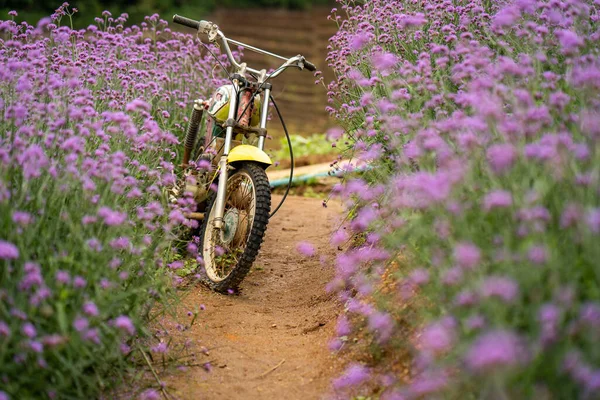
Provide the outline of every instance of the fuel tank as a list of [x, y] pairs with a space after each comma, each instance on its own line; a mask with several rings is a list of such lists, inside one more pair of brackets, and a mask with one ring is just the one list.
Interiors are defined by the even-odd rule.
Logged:
[[[209, 107], [207, 112], [219, 123], [222, 123], [226, 121], [228, 116], [231, 96], [235, 95], [234, 85], [223, 85], [216, 90], [210, 100]], [[254, 104], [250, 121], [250, 126], [254, 127], [259, 125], [260, 119], [260, 114], [261, 102], [260, 95], [254, 95]], [[239, 98], [238, 103], [239, 105]]]

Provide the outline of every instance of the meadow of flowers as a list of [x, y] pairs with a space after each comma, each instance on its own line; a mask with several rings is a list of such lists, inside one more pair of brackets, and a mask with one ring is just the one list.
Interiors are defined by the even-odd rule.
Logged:
[[[335, 189], [348, 206], [351, 220], [330, 239], [336, 247], [354, 236], [354, 246], [337, 258], [335, 280], [328, 286], [345, 301], [346, 311], [337, 323], [338, 337], [330, 343], [333, 350], [342, 352], [358, 343], [369, 352], [333, 383], [340, 394], [375, 394], [384, 399], [449, 398], [523, 399], [593, 399], [600, 395], [600, 84], [600, 1], [588, 0], [370, 0], [363, 2], [341, 1], [330, 17], [341, 25], [338, 33], [332, 38], [328, 61], [338, 79], [329, 85], [330, 111], [344, 129], [356, 157], [372, 164], [363, 176], [350, 179]], [[409, 377], [402, 372], [399, 355], [410, 355]], [[329, 132], [334, 141], [343, 129]]]
[[119, 373], [140, 357], [137, 338], [148, 336], [147, 322], [154, 305], [167, 299], [172, 285], [164, 255], [173, 231], [184, 222], [185, 201], [169, 204], [166, 188], [174, 184], [178, 137], [189, 110], [189, 101], [205, 94], [220, 81], [212, 75], [213, 64], [202, 53], [194, 37], [170, 31], [166, 22], [154, 15], [139, 26], [124, 27], [128, 15], [115, 18], [107, 11], [85, 30], [71, 29], [74, 10], [64, 4], [56, 13], [33, 26], [13, 22], [10, 16], [0, 24], [0, 239], [0, 399], [49, 398], [91, 398], [118, 382]]

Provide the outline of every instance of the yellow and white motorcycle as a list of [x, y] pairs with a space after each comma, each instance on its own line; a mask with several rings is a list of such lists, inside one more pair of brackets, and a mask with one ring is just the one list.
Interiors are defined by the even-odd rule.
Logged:
[[[192, 160], [196, 165], [212, 165], [216, 172], [211, 172], [209, 167], [205, 173], [189, 170], [185, 190], [192, 193], [197, 205], [195, 211], [187, 216], [199, 221], [200, 253], [207, 283], [212, 289], [221, 292], [235, 290], [249, 271], [259, 251], [270, 218], [271, 200], [270, 185], [265, 171], [272, 163], [264, 148], [272, 85], [269, 81], [290, 67], [315, 71], [316, 67], [300, 55], [288, 58], [227, 38], [214, 23], [207, 21], [198, 21], [175, 15], [174, 22], [197, 30], [198, 35], [207, 35], [209, 42], [219, 43], [226, 53], [234, 71], [230, 76], [231, 84], [220, 86], [209, 100], [196, 100], [186, 133], [183, 164], [186, 169]], [[242, 46], [246, 49], [283, 60], [283, 64], [268, 75], [266, 70], [257, 70], [235, 60], [228, 44]], [[198, 135], [201, 126], [205, 127], [203, 136]], [[217, 185], [216, 192], [209, 189], [213, 183]]]

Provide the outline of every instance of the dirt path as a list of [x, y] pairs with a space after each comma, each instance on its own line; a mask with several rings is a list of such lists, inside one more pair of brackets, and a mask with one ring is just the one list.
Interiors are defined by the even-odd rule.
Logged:
[[[262, 249], [253, 269], [241, 286], [241, 294], [233, 296], [216, 294], [202, 287], [191, 288], [181, 307], [182, 313], [204, 304], [206, 309], [202, 311], [193, 327], [177, 336], [177, 341], [193, 340], [192, 348], [197, 354], [202, 347], [209, 349], [208, 355], [202, 353], [198, 358], [198, 364], [211, 360], [212, 370], [209, 374], [201, 366], [161, 376], [170, 394], [179, 399], [321, 399], [327, 394], [330, 381], [337, 369], [334, 358], [327, 349], [327, 341], [331, 338], [339, 305], [324, 289], [333, 275], [331, 258], [336, 254], [328, 245], [328, 237], [339, 210], [335, 204], [323, 209], [320, 200], [289, 196], [284, 206], [270, 222]], [[296, 245], [300, 240], [310, 242], [330, 260], [323, 266], [318, 257], [307, 258], [297, 254]], [[273, 197], [273, 205], [278, 204], [280, 197]]]

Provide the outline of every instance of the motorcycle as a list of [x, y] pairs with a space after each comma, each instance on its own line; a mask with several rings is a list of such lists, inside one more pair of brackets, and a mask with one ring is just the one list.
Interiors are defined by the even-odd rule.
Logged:
[[[269, 81], [275, 78], [288, 68], [296, 68], [316, 72], [316, 67], [301, 55], [288, 58], [227, 38], [214, 23], [202, 20], [198, 21], [174, 14], [173, 22], [197, 30], [197, 36], [206, 35], [209, 42], [221, 45], [235, 71], [229, 75], [231, 83], [218, 88], [209, 100], [195, 100], [184, 143], [183, 167], [187, 169], [185, 191], [192, 194], [196, 205], [196, 211], [186, 216], [198, 221], [199, 251], [207, 285], [215, 291], [224, 292], [235, 290], [248, 273], [259, 252], [271, 214], [271, 192], [266, 170], [273, 163], [264, 150], [271, 99], [272, 85]], [[230, 44], [242, 46], [247, 50], [283, 60], [283, 64], [269, 74], [265, 69], [258, 70], [236, 61], [230, 48]], [[191, 160], [195, 166], [210, 166], [200, 172], [189, 168]], [[203, 136], [197, 137], [201, 126], [205, 127]], [[216, 183], [216, 191], [210, 189]]]

